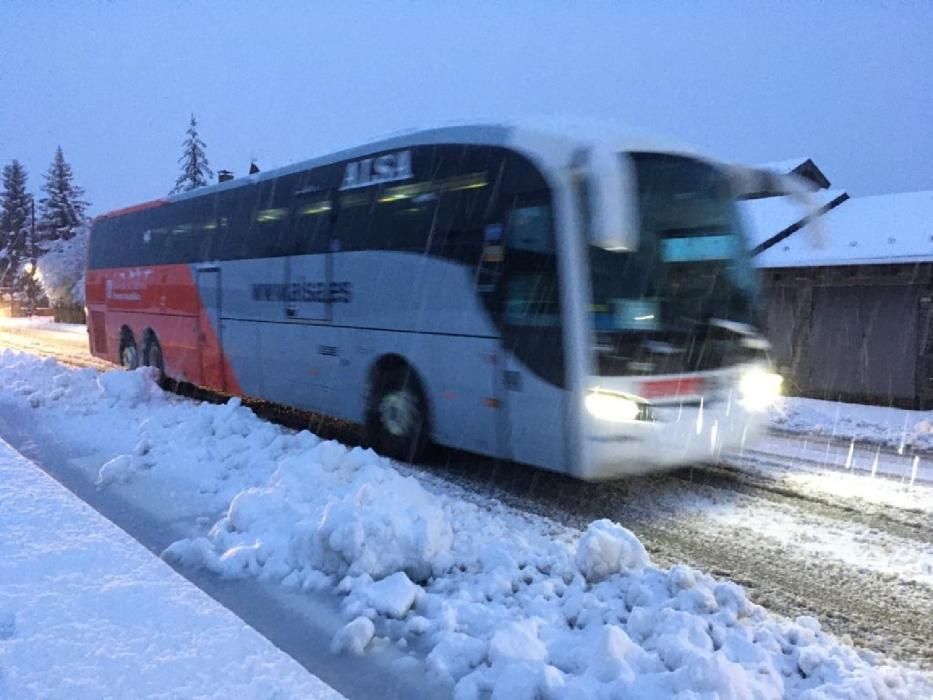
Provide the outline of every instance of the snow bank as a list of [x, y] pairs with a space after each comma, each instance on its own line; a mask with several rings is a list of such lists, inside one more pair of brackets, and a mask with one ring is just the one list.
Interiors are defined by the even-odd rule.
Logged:
[[144, 697], [337, 698], [342, 697], [216, 602], [184, 580], [117, 527], [110, 523], [0, 441], [0, 646], [0, 698], [133, 698]]
[[339, 577], [367, 575], [379, 579], [401, 571], [413, 580], [424, 580], [432, 574], [435, 558], [451, 546], [452, 530], [439, 503], [426, 492], [415, 479], [401, 476], [372, 451], [356, 448], [349, 450], [334, 442], [321, 442], [303, 453], [283, 458], [265, 485], [244, 490], [234, 497], [225, 516], [213, 527], [208, 539], [184, 540], [167, 549], [165, 557], [205, 567], [224, 576], [257, 575], [280, 580], [289, 575], [291, 582], [317, 581], [321, 572]]
[[[103, 438], [87, 435], [86, 426], [111, 422], [108, 432], [115, 441], [104, 461], [127, 456], [100, 476], [104, 488], [130, 489], [137, 481], [153, 501], [168, 493], [174, 510], [188, 497], [192, 513], [215, 513], [203, 535], [175, 542], [163, 556], [225, 576], [256, 576], [299, 589], [329, 590], [339, 597], [348, 624], [332, 639], [335, 652], [361, 654], [389, 643], [425, 656], [431, 673], [451, 684], [458, 698], [718, 697], [723, 698], [910, 698], [933, 694], [928, 678], [863, 656], [822, 631], [814, 619], [781, 620], [749, 601], [742, 588], [680, 565], [664, 571], [652, 565], [639, 540], [620, 524], [601, 519], [581, 532], [509, 508], [478, 505], [424, 487], [418, 480], [398, 474], [391, 462], [367, 450], [322, 441], [307, 432], [293, 433], [260, 421], [235, 400], [221, 406], [184, 402], [147, 392], [113, 387], [109, 378], [89, 386], [103, 401], [89, 402], [70, 386], [85, 379], [64, 368], [36, 367], [42, 381], [25, 380], [16, 365], [28, 361], [0, 353], [0, 376], [37, 401], [25, 407], [46, 416], [68, 416], [56, 425], [72, 442], [99, 446]], [[53, 402], [49, 392], [56, 381], [63, 392]], [[128, 481], [104, 479], [108, 475], [126, 475]]]
[[156, 383], [157, 372], [154, 368], [142, 367], [131, 372], [106, 372], [99, 375], [97, 379], [98, 386], [103, 397], [109, 399], [114, 407], [119, 406], [134, 407], [142, 403], [156, 402], [162, 400], [163, 394]]
[[933, 411], [924, 411], [826, 401], [815, 399], [789, 397], [784, 399], [773, 409], [770, 417], [772, 425], [786, 431], [809, 434], [829, 435], [845, 439], [903, 449], [907, 448], [925, 451], [933, 450]]

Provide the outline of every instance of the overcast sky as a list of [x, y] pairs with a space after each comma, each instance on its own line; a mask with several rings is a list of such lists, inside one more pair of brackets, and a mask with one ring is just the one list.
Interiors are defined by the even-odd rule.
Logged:
[[189, 113], [197, 114], [211, 167], [244, 174], [252, 157], [264, 168], [277, 167], [397, 130], [477, 117], [554, 114], [607, 119], [677, 137], [726, 158], [754, 163], [811, 156], [835, 185], [857, 195], [933, 188], [933, 2], [670, 2], [400, 2], [240, 3], [47, 2], [0, 0], [0, 163], [17, 158], [29, 168], [31, 189], [37, 192], [56, 145], [61, 145], [96, 213], [164, 195], [173, 185]]

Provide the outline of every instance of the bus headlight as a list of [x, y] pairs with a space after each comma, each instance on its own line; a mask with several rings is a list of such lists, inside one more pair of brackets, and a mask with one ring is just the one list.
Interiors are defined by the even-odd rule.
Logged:
[[780, 375], [770, 371], [763, 367], [757, 366], [746, 369], [739, 380], [738, 386], [742, 405], [752, 411], [762, 411], [774, 404], [781, 395], [781, 388], [783, 379]]
[[585, 405], [588, 412], [593, 416], [598, 419], [614, 422], [624, 422], [636, 420], [641, 412], [641, 408], [637, 402], [622, 395], [594, 390], [585, 397]]

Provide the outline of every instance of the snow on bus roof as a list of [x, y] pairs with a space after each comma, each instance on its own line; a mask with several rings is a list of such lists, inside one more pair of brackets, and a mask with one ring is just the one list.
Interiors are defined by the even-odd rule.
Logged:
[[933, 262], [933, 190], [850, 198], [821, 217], [821, 242], [808, 233], [811, 227], [806, 227], [764, 251], [754, 259], [757, 267], [768, 268], [836, 266], [925, 262]]

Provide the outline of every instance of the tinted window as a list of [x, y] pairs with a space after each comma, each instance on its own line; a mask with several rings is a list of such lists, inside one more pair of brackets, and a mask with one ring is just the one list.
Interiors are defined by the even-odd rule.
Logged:
[[252, 184], [224, 191], [218, 194], [218, 209], [216, 243], [212, 258], [220, 259], [240, 259], [251, 255], [248, 237], [258, 196], [258, 187]]
[[333, 199], [320, 192], [296, 197], [296, 202], [293, 214], [289, 246], [293, 254], [299, 254], [322, 253], [328, 251], [330, 223], [333, 215]]
[[95, 268], [278, 256], [326, 252], [333, 245], [335, 250], [395, 250], [426, 253], [473, 265], [478, 281], [489, 267], [483, 260], [487, 226], [503, 227], [514, 195], [541, 190], [546, 186], [538, 172], [528, 161], [504, 149], [483, 146], [441, 145], [410, 148], [412, 178], [339, 191], [347, 163], [337, 163], [263, 182], [247, 183], [215, 193], [98, 222], [92, 238], [90, 264]]
[[431, 253], [475, 266], [480, 262], [484, 243], [484, 229], [491, 216], [491, 198], [494, 182], [493, 177], [504, 157], [501, 152], [481, 147], [450, 147], [441, 150], [437, 171], [439, 202], [431, 237]]
[[250, 256], [261, 258], [296, 254], [293, 237], [291, 235], [292, 227], [291, 210], [296, 181], [295, 175], [262, 182], [259, 186], [257, 201], [250, 220], [250, 227], [247, 233]]
[[552, 210], [549, 193], [544, 192], [531, 195], [517, 195], [509, 210], [505, 227], [505, 246], [501, 290], [502, 314], [505, 342], [520, 360], [543, 379], [559, 386], [564, 385], [564, 361], [559, 279]]
[[[436, 149], [431, 147], [405, 149], [410, 158], [412, 177], [404, 179], [341, 190], [338, 195], [339, 206], [336, 218], [335, 237], [341, 250], [394, 250], [416, 252], [425, 252], [438, 199], [434, 174]], [[350, 169], [355, 161], [350, 161], [342, 166]]]

